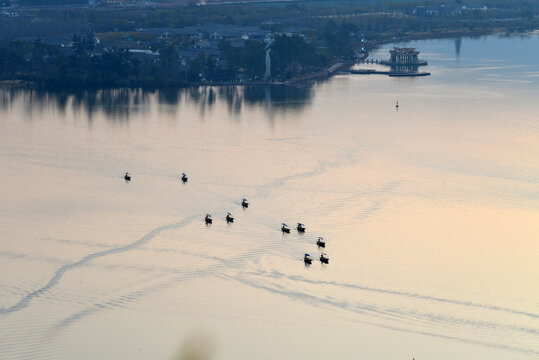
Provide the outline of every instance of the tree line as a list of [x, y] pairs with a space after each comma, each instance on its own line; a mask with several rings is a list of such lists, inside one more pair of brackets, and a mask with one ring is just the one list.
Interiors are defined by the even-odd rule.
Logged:
[[[186, 86], [193, 83], [220, 81], [262, 81], [265, 70], [265, 43], [261, 41], [247, 40], [242, 47], [234, 47], [227, 41], [222, 41], [219, 45], [221, 56], [210, 56], [201, 51], [196, 58], [182, 61], [179, 55], [177, 46], [169, 44], [162, 45], [158, 50], [158, 56], [134, 54], [125, 49], [96, 50], [93, 33], [85, 37], [74, 36], [72, 43], [67, 49], [46, 44], [39, 39], [31, 43], [19, 41], [11, 41], [0, 49], [0, 79], [5, 80], [17, 79], [33, 82], [42, 86], [54, 88], [129, 87], [173, 87]], [[289, 36], [276, 34], [270, 49], [273, 80], [284, 80], [310, 72], [314, 72], [331, 63], [341, 50], [343, 54], [352, 51], [348, 48], [342, 50], [343, 42], [335, 41], [333, 45], [338, 50], [324, 49], [320, 50], [298, 35]], [[327, 29], [328, 33], [339, 33], [342, 29], [335, 25]]]

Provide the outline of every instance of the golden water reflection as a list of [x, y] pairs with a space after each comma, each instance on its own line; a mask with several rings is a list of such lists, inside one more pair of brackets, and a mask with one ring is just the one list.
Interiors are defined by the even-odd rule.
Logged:
[[[433, 56], [433, 76], [421, 79], [396, 79], [343, 75], [303, 88], [202, 88], [167, 91], [113, 90], [67, 94], [24, 90], [0, 91], [0, 186], [0, 320], [0, 358], [68, 359], [73, 358], [171, 358], [198, 333], [210, 338], [216, 359], [301, 357], [346, 359], [352, 355], [381, 358], [452, 359], [463, 356], [478, 359], [533, 359], [537, 357], [539, 284], [537, 265], [539, 222], [539, 127], [537, 123], [537, 80], [525, 77], [538, 65], [524, 62], [517, 68], [496, 69], [468, 58], [471, 40], [463, 39], [457, 62], [453, 42], [435, 41], [417, 43]], [[315, 243], [317, 235], [326, 238], [330, 265], [303, 266], [302, 254], [320, 255]], [[488, 38], [475, 46], [493, 47], [528, 44], [529, 39]], [[280, 223], [306, 223], [307, 233], [281, 234]], [[212, 226], [205, 226], [202, 219], [208, 211], [215, 218]], [[229, 210], [237, 220], [231, 225], [223, 220]], [[249, 209], [241, 209], [241, 197], [251, 200]], [[181, 184], [180, 172], [188, 173], [189, 183]], [[128, 184], [122, 177], [126, 170], [134, 177]]]

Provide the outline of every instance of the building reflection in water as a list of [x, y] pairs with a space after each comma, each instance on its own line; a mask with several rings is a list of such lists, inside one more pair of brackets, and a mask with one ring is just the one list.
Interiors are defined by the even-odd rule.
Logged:
[[456, 59], [460, 57], [462, 42], [462, 38], [459, 37], [454, 40], [455, 48]]

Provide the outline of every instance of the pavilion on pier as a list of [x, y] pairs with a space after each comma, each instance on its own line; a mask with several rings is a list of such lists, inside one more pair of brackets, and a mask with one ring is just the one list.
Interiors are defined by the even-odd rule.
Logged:
[[390, 59], [381, 61], [382, 65], [387, 65], [391, 67], [393, 72], [412, 72], [417, 71], [419, 66], [427, 65], [427, 61], [420, 60], [418, 56], [420, 52], [413, 48], [403, 48], [395, 47], [391, 50], [389, 50], [390, 54]]
[[420, 51], [416, 51], [415, 48], [402, 48], [394, 47], [394, 49], [389, 51], [390, 53], [390, 61], [397, 64], [417, 64], [419, 61], [418, 56]]

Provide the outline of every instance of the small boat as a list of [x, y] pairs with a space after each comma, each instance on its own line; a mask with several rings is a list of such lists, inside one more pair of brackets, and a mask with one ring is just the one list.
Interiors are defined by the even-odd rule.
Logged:
[[242, 202], [241, 204], [243, 208], [247, 208], [249, 205], [248, 201], [246, 200], [248, 199], [243, 198]]
[[300, 232], [305, 232], [306, 228], [305, 227], [302, 223], [297, 223], [297, 231]]
[[212, 224], [212, 218], [210, 214], [206, 214], [205, 219], [204, 219], [206, 224]]
[[325, 244], [326, 244], [325, 240], [321, 237], [318, 237], [318, 238], [316, 242], [317, 246], [320, 247], [324, 247], [325, 249]]
[[227, 213], [226, 219], [227, 223], [233, 222], [234, 221], [234, 217], [229, 213]]
[[304, 262], [307, 266], [308, 265], [312, 264], [313, 259], [312, 258], [309, 254], [306, 253], [304, 256]]
[[282, 226], [281, 229], [283, 233], [290, 233], [290, 229], [287, 224], [283, 223], [282, 222]]
[[188, 181], [188, 178], [185, 173], [182, 172], [182, 176], [181, 179], [184, 183]]
[[130, 181], [131, 179], [131, 177], [127, 171], [124, 176], [124, 178], [126, 181]]
[[399, 106], [398, 101], [397, 101], [395, 106], [398, 110]]
[[320, 259], [321, 263], [327, 264], [329, 263], [329, 259], [325, 253], [323, 253], [320, 255]]

